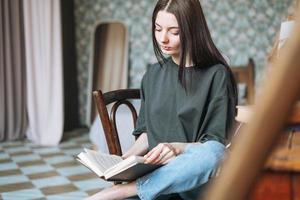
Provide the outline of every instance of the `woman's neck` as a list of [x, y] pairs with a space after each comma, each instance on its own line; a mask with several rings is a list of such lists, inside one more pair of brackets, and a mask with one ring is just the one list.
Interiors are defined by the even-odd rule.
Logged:
[[[190, 56], [187, 56], [186, 63], [185, 62], [185, 67], [190, 67], [194, 65], [194, 64], [189, 57]], [[172, 60], [178, 65], [180, 64], [180, 60], [179, 56], [172, 56]]]

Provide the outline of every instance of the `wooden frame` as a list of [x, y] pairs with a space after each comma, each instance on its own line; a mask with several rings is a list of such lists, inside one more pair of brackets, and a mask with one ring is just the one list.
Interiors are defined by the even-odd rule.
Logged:
[[[254, 108], [255, 116], [251, 118], [249, 123], [233, 141], [233, 147], [222, 169], [222, 172], [206, 195], [206, 200], [237, 200], [244, 199], [250, 189], [252, 184], [259, 173], [265, 162], [276, 138], [282, 131], [286, 124], [287, 120], [293, 111], [295, 102], [299, 99], [300, 87], [300, 15], [298, 15], [293, 33], [279, 53], [280, 56], [275, 60], [273, 70], [269, 76], [270, 78], [264, 87], [261, 94], [259, 102], [257, 102]], [[296, 13], [300, 13], [300, 6]]]
[[[85, 121], [87, 125], [91, 125], [93, 119], [92, 119], [94, 112], [94, 106], [92, 103], [92, 99], [93, 101], [92, 94], [89, 92], [92, 91], [96, 88], [99, 88], [96, 84], [94, 77], [96, 69], [95, 66], [99, 63], [95, 63], [96, 61], [99, 62], [99, 55], [96, 54], [96, 52], [100, 54], [99, 49], [97, 49], [95, 45], [97, 41], [102, 39], [96, 38], [96, 33], [99, 26], [103, 25], [114, 24], [118, 24], [122, 25], [125, 31], [124, 49], [122, 61], [123, 63], [123, 74], [122, 72], [123, 81], [122, 85], [120, 88], [127, 88], [128, 84], [128, 80], [127, 79], [129, 71], [128, 72], [129, 46], [129, 31], [127, 26], [122, 21], [116, 20], [99, 20], [101, 21], [97, 21], [94, 25], [93, 31], [91, 33], [91, 44], [89, 49], [90, 53], [89, 61], [88, 66], [88, 71], [87, 102], [86, 107], [87, 113], [86, 111]], [[108, 88], [101, 88], [102, 90]], [[102, 43], [106, 41], [101, 41]], [[118, 89], [119, 88], [114, 88], [114, 89]], [[108, 67], [112, 67], [114, 66], [110, 66]]]

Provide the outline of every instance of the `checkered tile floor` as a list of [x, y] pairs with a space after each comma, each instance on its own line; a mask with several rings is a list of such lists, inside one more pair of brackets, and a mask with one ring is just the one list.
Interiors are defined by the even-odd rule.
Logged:
[[91, 148], [93, 147], [89, 141], [87, 132], [82, 130], [67, 133], [69, 139], [64, 139], [60, 145], [53, 147], [44, 147], [33, 144], [27, 141], [4, 142], [0, 143], [0, 199], [7, 200], [17, 200], [30, 199], [41, 200], [46, 199], [53, 200], [73, 200], [82, 199], [97, 192], [111, 184], [104, 181], [92, 173], [85, 167], [74, 160], [74, 156], [81, 152], [84, 147]]

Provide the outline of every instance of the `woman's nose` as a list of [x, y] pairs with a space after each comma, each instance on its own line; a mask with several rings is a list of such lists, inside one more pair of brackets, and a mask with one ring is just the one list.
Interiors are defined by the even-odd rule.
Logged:
[[167, 43], [168, 41], [167, 31], [166, 33], [164, 30], [161, 34], [161, 38], [160, 39], [162, 43]]

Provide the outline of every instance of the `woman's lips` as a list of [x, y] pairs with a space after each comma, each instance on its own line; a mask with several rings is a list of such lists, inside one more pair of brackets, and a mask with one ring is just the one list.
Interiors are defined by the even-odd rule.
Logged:
[[169, 51], [173, 48], [169, 47], [161, 46], [162, 49], [168, 51]]

